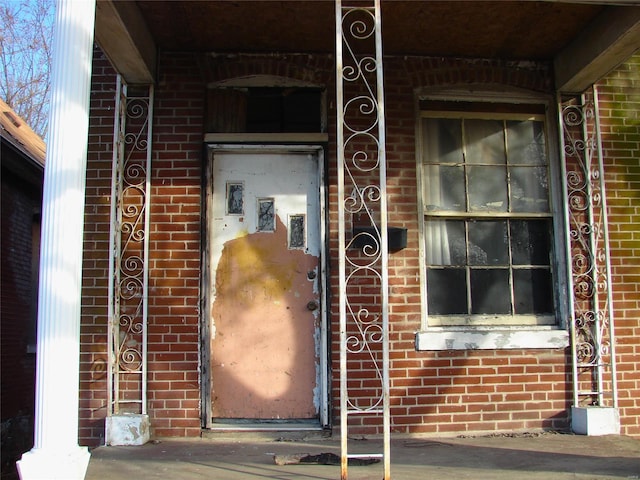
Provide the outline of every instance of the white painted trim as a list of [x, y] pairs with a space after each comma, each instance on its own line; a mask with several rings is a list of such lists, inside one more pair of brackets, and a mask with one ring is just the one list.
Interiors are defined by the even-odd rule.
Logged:
[[269, 142], [286, 143], [328, 143], [328, 133], [206, 133], [204, 136], [205, 143], [214, 143], [218, 144], [233, 143], [265, 143]]
[[[211, 168], [213, 156], [216, 152], [249, 153], [281, 152], [286, 153], [307, 153], [315, 156], [318, 164], [319, 204], [320, 217], [319, 221], [320, 245], [320, 278], [318, 284], [320, 291], [321, 312], [319, 353], [321, 361], [319, 376], [320, 401], [319, 408], [319, 428], [327, 428], [331, 426], [330, 409], [330, 381], [329, 368], [331, 360], [329, 350], [329, 321], [330, 311], [328, 303], [328, 269], [327, 206], [328, 194], [326, 190], [325, 148], [318, 144], [328, 141], [327, 134], [306, 134], [205, 134], [205, 141], [209, 140], [207, 146], [207, 182], [212, 185]], [[205, 427], [213, 430], [220, 429], [212, 422], [210, 393], [206, 392], [201, 397], [206, 405], [202, 408], [206, 416], [204, 423]], [[283, 137], [292, 137], [309, 139], [323, 137], [324, 140], [293, 145], [287, 145]], [[204, 362], [210, 362], [210, 340], [204, 337], [202, 344], [206, 350], [200, 359]], [[205, 301], [206, 307], [202, 310], [209, 316], [212, 299], [207, 292]], [[207, 198], [205, 205], [205, 218], [211, 218], [211, 199]], [[260, 137], [264, 143], [246, 144], [248, 137], [255, 138]], [[211, 223], [207, 221], [206, 228], [208, 242], [212, 238]], [[202, 268], [211, 268], [210, 258], [206, 258], [207, 266]], [[212, 375], [208, 368], [202, 370], [207, 375]], [[210, 391], [210, 383], [202, 380], [201, 385], [208, 385]], [[270, 143], [270, 139], [278, 140], [282, 143]], [[209, 278], [210, 284], [215, 284], [215, 278]], [[210, 336], [211, 331], [204, 331], [205, 335]], [[247, 430], [255, 430], [256, 428], [249, 426]], [[281, 431], [289, 428], [282, 426]], [[208, 257], [212, 254], [208, 248]]]
[[432, 327], [425, 331], [416, 332], [416, 350], [420, 351], [461, 350], [523, 349], [560, 349], [569, 346], [569, 335], [567, 331], [553, 328], [481, 328], [442, 328]]

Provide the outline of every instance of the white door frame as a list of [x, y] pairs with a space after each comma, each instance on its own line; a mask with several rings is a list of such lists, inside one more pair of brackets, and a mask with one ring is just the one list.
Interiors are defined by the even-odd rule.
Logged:
[[210, 337], [211, 333], [212, 283], [210, 249], [212, 234], [212, 216], [213, 160], [215, 153], [303, 153], [316, 155], [318, 164], [319, 208], [320, 257], [319, 262], [320, 277], [318, 281], [320, 302], [320, 338], [317, 346], [320, 365], [318, 378], [319, 396], [319, 426], [327, 429], [330, 425], [329, 335], [327, 294], [328, 264], [328, 245], [326, 235], [327, 228], [325, 166], [324, 146], [314, 144], [304, 145], [209, 143], [206, 147], [203, 184], [202, 207], [201, 302], [201, 356], [201, 404], [202, 426], [211, 430], [214, 426], [212, 420], [211, 375], [210, 367], [211, 355]]

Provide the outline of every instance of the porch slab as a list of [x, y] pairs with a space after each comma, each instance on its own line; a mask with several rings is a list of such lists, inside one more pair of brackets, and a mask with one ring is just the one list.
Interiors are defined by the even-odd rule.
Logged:
[[[640, 439], [611, 435], [598, 437], [553, 433], [530, 433], [451, 438], [393, 437], [391, 447], [391, 471], [393, 480], [436, 479], [510, 480], [514, 478], [539, 480], [588, 479], [640, 479]], [[239, 435], [224, 434], [217, 438], [183, 439], [159, 439], [142, 446], [126, 447], [100, 447], [93, 450], [85, 480], [128, 480], [132, 478], [184, 480], [211, 478], [231, 480], [264, 479], [339, 479], [341, 467], [333, 465], [275, 465], [274, 455], [339, 453], [339, 438], [295, 435]], [[381, 463], [365, 466], [349, 466], [349, 480], [362, 480], [382, 477]], [[350, 447], [354, 452], [373, 453], [383, 450], [381, 439], [350, 440]]]

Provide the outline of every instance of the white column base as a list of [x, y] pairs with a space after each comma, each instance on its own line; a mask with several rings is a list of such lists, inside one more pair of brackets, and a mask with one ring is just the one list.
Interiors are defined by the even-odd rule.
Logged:
[[148, 442], [150, 438], [150, 423], [148, 415], [136, 414], [118, 414], [105, 417], [106, 437], [106, 445], [119, 446], [123, 446], [142, 445]]
[[571, 414], [571, 423], [572, 431], [577, 434], [593, 436], [604, 435], [620, 435], [620, 417], [618, 408], [608, 407], [588, 406], [590, 407], [572, 407]]
[[40, 449], [34, 449], [23, 454], [21, 459], [16, 463], [19, 475], [21, 480], [84, 480], [90, 459], [90, 454], [87, 447], [77, 447], [70, 451], [55, 451]]

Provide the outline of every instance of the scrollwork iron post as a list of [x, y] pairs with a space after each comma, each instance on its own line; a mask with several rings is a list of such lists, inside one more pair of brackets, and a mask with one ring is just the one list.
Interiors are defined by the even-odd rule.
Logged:
[[606, 196], [598, 107], [598, 94], [595, 85], [591, 91], [579, 96], [568, 96], [560, 99], [560, 118], [562, 129], [563, 170], [565, 185], [568, 263], [570, 268], [569, 288], [572, 347], [572, 362], [574, 406], [604, 406], [617, 407], [617, 390], [611, 277]]
[[149, 223], [151, 151], [151, 124], [153, 104], [153, 86], [130, 89], [119, 78], [117, 93], [112, 184], [111, 217], [109, 308], [108, 362], [109, 414], [129, 413], [146, 414], [147, 340], [148, 239]]
[[[385, 479], [390, 479], [389, 350], [387, 209], [386, 198], [386, 165], [384, 100], [380, 1], [375, 0], [365, 7], [361, 1], [345, 7], [342, 0], [336, 0], [336, 32], [337, 148], [339, 260], [340, 356], [341, 472], [341, 479], [347, 479], [348, 458], [356, 457], [382, 457]], [[380, 418], [384, 440], [383, 453], [351, 455], [348, 450], [348, 437], [351, 420], [357, 423], [372, 417]], [[355, 224], [369, 227], [356, 233]], [[361, 378], [362, 371], [370, 371], [370, 378]], [[360, 376], [350, 375], [355, 370], [359, 370]]]

